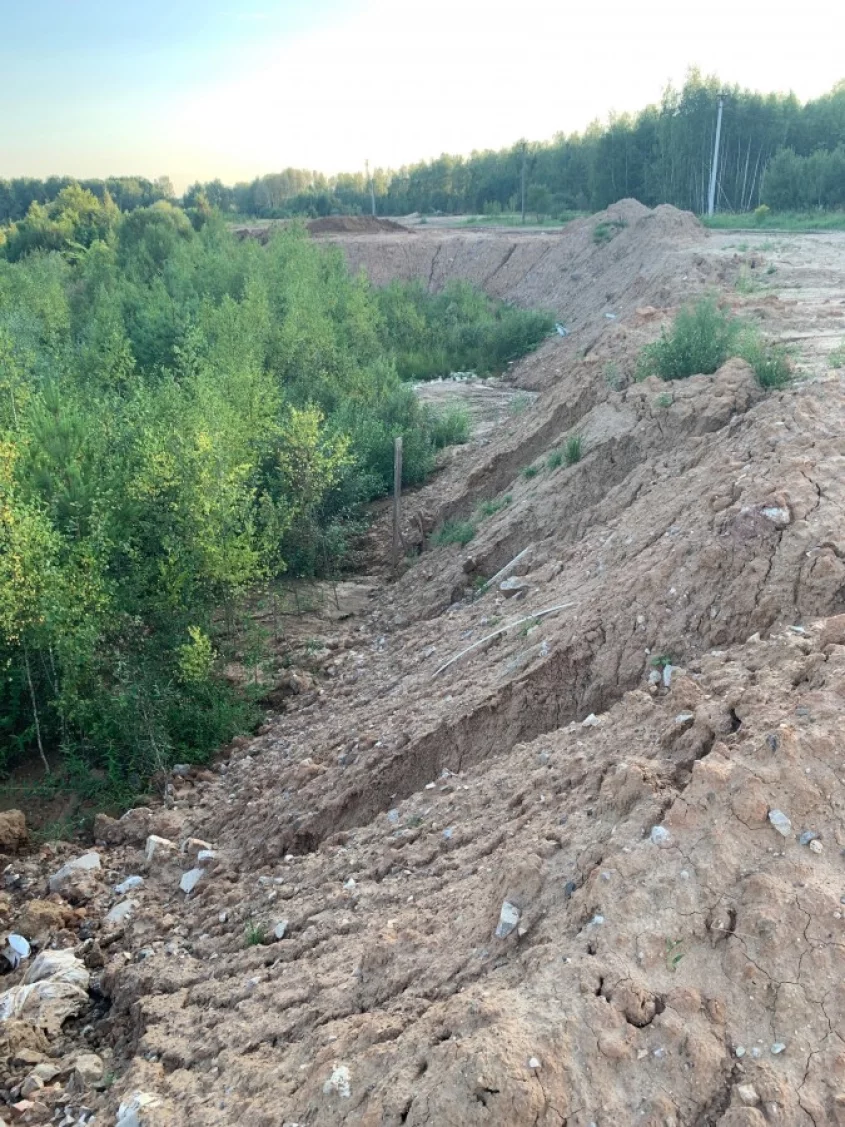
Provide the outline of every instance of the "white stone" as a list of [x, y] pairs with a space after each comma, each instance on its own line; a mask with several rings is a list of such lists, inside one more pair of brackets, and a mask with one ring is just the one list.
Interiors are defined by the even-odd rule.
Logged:
[[157, 854], [175, 852], [176, 848], [175, 843], [168, 839], [155, 835], [149, 835], [146, 840], [145, 857], [147, 863], [151, 862]]
[[190, 894], [197, 885], [204, 874], [204, 870], [200, 868], [194, 868], [184, 873], [180, 881], [180, 888], [185, 894]]
[[131, 899], [127, 899], [115, 905], [105, 917], [104, 923], [114, 926], [118, 926], [126, 922], [137, 907], [137, 902]]
[[57, 871], [49, 880], [49, 887], [51, 892], [61, 893], [66, 881], [75, 874], [82, 872], [92, 872], [100, 870], [101, 866], [99, 853], [94, 852], [83, 855], [68, 862]]

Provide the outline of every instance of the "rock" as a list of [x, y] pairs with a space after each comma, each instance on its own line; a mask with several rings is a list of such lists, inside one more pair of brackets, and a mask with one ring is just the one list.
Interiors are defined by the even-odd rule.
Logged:
[[778, 1055], [784, 1052], [786, 1047], [785, 1043], [781, 1042], [776, 1042], [771, 1045], [770, 1052], [774, 1055]]
[[123, 925], [129, 918], [138, 906], [137, 901], [127, 899], [115, 905], [108, 913], [105, 917], [104, 924], [115, 927]]
[[649, 672], [648, 681], [649, 685], [657, 686], [661, 684], [663, 679], [662, 672], [656, 669], [654, 669]]
[[778, 809], [771, 809], [768, 814], [768, 818], [773, 827], [780, 834], [785, 837], [790, 837], [792, 833], [792, 827], [790, 819], [784, 813]]
[[19, 810], [13, 809], [0, 813], [0, 850], [9, 853], [16, 852], [18, 848], [27, 841], [26, 816]]
[[45, 1085], [49, 1083], [59, 1075], [61, 1070], [54, 1064], [48, 1061], [44, 1061], [36, 1064], [32, 1070], [31, 1075], [38, 1077]]
[[159, 1098], [153, 1094], [141, 1091], [137, 1091], [119, 1105], [115, 1127], [144, 1127], [151, 1122], [149, 1115], [145, 1114], [146, 1110], [151, 1110], [159, 1106], [161, 1102]]
[[189, 895], [194, 890], [204, 874], [203, 868], [194, 868], [184, 873], [180, 881], [180, 890]]
[[817, 854], [821, 854], [823, 851], [823, 845], [821, 841], [815, 838], [809, 842], [809, 848], [813, 853]]
[[274, 927], [273, 932], [275, 939], [282, 940], [285, 936], [289, 925], [288, 920], [284, 919], [277, 922]]
[[845, 645], [845, 614], [834, 616], [825, 620], [819, 638], [819, 645], [820, 649], [824, 649], [827, 645]]
[[598, 726], [600, 722], [598, 717], [594, 713], [590, 713], [581, 723], [581, 726], [586, 728]]
[[17, 926], [20, 931], [31, 939], [62, 929], [66, 924], [69, 910], [52, 901], [34, 899], [27, 903], [17, 921]]
[[502, 905], [499, 920], [495, 932], [497, 938], [503, 939], [510, 935], [518, 925], [521, 914], [519, 909], [509, 901], [505, 900]]
[[760, 1097], [753, 1085], [749, 1084], [743, 1084], [736, 1087], [736, 1093], [742, 1104], [746, 1106], [754, 1106], [760, 1104]]
[[144, 885], [144, 878], [138, 875], [131, 875], [115, 887], [115, 890], [118, 895], [126, 895], [128, 892], [141, 887]]
[[26, 1098], [44, 1088], [44, 1081], [38, 1076], [32, 1073], [26, 1077], [21, 1086], [20, 1093], [22, 1097]]
[[819, 836], [815, 831], [804, 831], [799, 835], [798, 840], [800, 845], [808, 845]]
[[104, 1062], [101, 1057], [93, 1053], [80, 1053], [73, 1062], [73, 1072], [71, 1078], [71, 1084], [75, 1090], [81, 1092], [88, 1088], [97, 1086], [102, 1083], [105, 1072]]
[[142, 846], [150, 835], [161, 836], [167, 838], [178, 837], [182, 829], [182, 815], [175, 811], [145, 807], [129, 809], [120, 819], [115, 819], [103, 814], [96, 815], [94, 826], [94, 835], [95, 841], [111, 845], [127, 845]]
[[196, 860], [201, 865], [207, 864], [216, 859], [218, 855], [217, 852], [211, 849], [204, 849], [199, 851]]
[[537, 1057], [533, 1056], [528, 1060], [528, 1068], [532, 1070], [538, 1070], [542, 1067], [541, 1063]]
[[531, 584], [523, 578], [518, 576], [511, 576], [500, 582], [499, 587], [500, 592], [507, 598], [522, 595], [531, 588]]
[[145, 853], [145, 859], [148, 865], [157, 857], [161, 859], [162, 855], [173, 854], [176, 850], [176, 846], [173, 841], [155, 834], [151, 834], [146, 838]]
[[671, 684], [674, 668], [671, 664], [667, 664], [663, 667], [662, 674], [662, 680], [665, 687], [670, 688]]
[[19, 1019], [52, 1035], [57, 1034], [63, 1022], [69, 1017], [79, 1013], [89, 1005], [88, 989], [90, 976], [83, 963], [69, 950], [41, 952], [29, 967], [22, 983], [0, 994], [0, 1023], [13, 1019]]
[[193, 858], [196, 858], [200, 852], [208, 851], [212, 851], [212, 844], [206, 841], [193, 837], [189, 837], [182, 845], [180, 851], [184, 854]]
[[337, 1094], [341, 1099], [350, 1098], [351, 1094], [350, 1076], [350, 1072], [348, 1067], [344, 1065], [336, 1065], [333, 1070], [331, 1075], [327, 1081], [323, 1084], [323, 1093], [327, 1095]]
[[49, 879], [49, 888], [51, 892], [58, 893], [73, 904], [83, 903], [91, 899], [97, 890], [97, 875], [101, 869], [99, 853], [90, 852], [68, 862]]
[[661, 845], [667, 843], [670, 838], [670, 833], [666, 828], [660, 825], [656, 825], [651, 829], [650, 836], [651, 842], [656, 845]]
[[695, 718], [693, 713], [689, 712], [682, 712], [677, 714], [674, 721], [676, 725], [683, 727], [688, 727], [694, 723]]

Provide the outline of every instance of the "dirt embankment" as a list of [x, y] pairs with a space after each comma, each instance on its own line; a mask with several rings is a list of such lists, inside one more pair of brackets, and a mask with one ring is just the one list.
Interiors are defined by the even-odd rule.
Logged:
[[[30, 1100], [23, 1122], [46, 1122], [55, 1107], [96, 1109], [96, 1125], [116, 1123], [119, 1103], [144, 1102], [133, 1121], [153, 1127], [298, 1124], [690, 1127], [845, 1124], [845, 868], [845, 781], [839, 732], [845, 681], [845, 389], [837, 372], [765, 396], [742, 361], [675, 385], [629, 381], [637, 349], [655, 335], [667, 307], [743, 266], [729, 251], [718, 256], [684, 215], [639, 212], [603, 247], [585, 227], [569, 250], [583, 256], [583, 277], [555, 282], [573, 308], [572, 336], [551, 342], [513, 374], [542, 393], [406, 501], [406, 542], [418, 551], [395, 582], [382, 581], [358, 615], [317, 629], [308, 669], [292, 680], [296, 693], [254, 740], [241, 740], [212, 771], [178, 770], [159, 809], [98, 821], [95, 846], [103, 867], [48, 894], [46, 878], [79, 848], [45, 849], [15, 862], [5, 906], [9, 926], [39, 928], [38, 943], [75, 949], [91, 976], [91, 1001], [49, 1038], [7, 1022], [7, 1098]], [[452, 234], [404, 242], [446, 275], [443, 246], [458, 238], [451, 263], [462, 278], [491, 251]], [[811, 314], [769, 292], [730, 297], [779, 324]], [[434, 547], [429, 533], [448, 516], [476, 519], [479, 531], [467, 546]], [[114, 1083], [86, 1079], [73, 1056], [94, 1049]], [[582, 459], [569, 467], [550, 457], [573, 434], [582, 437]], [[28, 1080], [41, 1059], [60, 1068], [41, 1088]], [[483, 582], [521, 552], [505, 588]], [[544, 287], [524, 272], [508, 296]], [[562, 277], [550, 249], [534, 269]], [[145, 882], [116, 895], [113, 885], [134, 874]], [[149, 834], [171, 840], [145, 859]], [[34, 895], [53, 906], [28, 920]], [[104, 915], [131, 900], [123, 919]]]

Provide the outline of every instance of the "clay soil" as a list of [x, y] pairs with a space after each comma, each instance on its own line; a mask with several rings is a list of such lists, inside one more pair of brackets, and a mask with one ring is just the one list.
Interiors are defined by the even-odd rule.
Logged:
[[[433, 288], [464, 277], [515, 303], [551, 308], [566, 328], [494, 385], [444, 382], [429, 396], [466, 398], [482, 420], [473, 442], [449, 453], [433, 481], [404, 499], [406, 556], [397, 576], [390, 571], [388, 510], [375, 512], [366, 573], [308, 619], [309, 643], [259, 734], [226, 749], [212, 770], [181, 770], [168, 780], [162, 805], [97, 822], [94, 842], [104, 870], [73, 912], [54, 894], [62, 918], [39, 942], [75, 948], [93, 973], [90, 1009], [47, 1043], [18, 1025], [7, 1033], [2, 1083], [11, 1102], [39, 1054], [66, 1061], [83, 1048], [103, 1057], [110, 1081], [79, 1094], [59, 1081], [31, 1094], [21, 1122], [80, 1122], [82, 1104], [111, 1127], [119, 1104], [140, 1091], [151, 1099], [136, 1121], [149, 1127], [482, 1125], [486, 1127], [819, 1127], [845, 1124], [845, 766], [841, 733], [845, 680], [845, 385], [826, 357], [845, 336], [845, 235], [708, 235], [690, 215], [627, 201], [609, 211], [617, 233], [606, 246], [594, 243], [595, 216], [554, 233], [464, 232], [328, 236], [378, 283], [414, 276]], [[790, 389], [764, 394], [743, 361], [676, 384], [632, 381], [637, 355], [683, 301], [709, 289], [792, 347], [799, 377]], [[77, 845], [51, 845], [12, 857], [4, 919], [11, 930]], [[106, 923], [116, 882], [133, 873], [145, 876], [127, 921]], [[476, 521], [477, 533], [466, 546], [435, 546], [431, 534], [449, 518]], [[212, 849], [195, 889], [186, 895], [178, 885], [200, 847]], [[574, 466], [548, 459], [578, 434], [583, 456]], [[521, 552], [507, 591], [485, 582]], [[146, 864], [143, 845], [151, 832], [174, 841]], [[480, 503], [511, 500], [484, 518]]]

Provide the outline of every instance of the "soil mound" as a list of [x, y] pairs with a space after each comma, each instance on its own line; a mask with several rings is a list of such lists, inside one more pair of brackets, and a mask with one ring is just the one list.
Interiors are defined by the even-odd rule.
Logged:
[[[627, 202], [560, 235], [511, 239], [508, 261], [486, 235], [413, 239], [405, 248], [432, 286], [500, 262], [487, 286], [523, 296], [545, 285], [574, 309], [571, 335], [551, 341], [515, 373], [542, 393], [404, 501], [407, 566], [391, 582], [376, 551], [370, 569], [382, 581], [358, 599], [354, 614], [311, 625], [286, 697], [255, 738], [238, 740], [214, 769], [176, 768], [159, 805], [96, 823], [94, 849], [69, 893], [49, 892], [48, 879], [83, 849], [46, 846], [10, 864], [2, 906], [7, 927], [39, 946], [73, 948], [91, 976], [91, 1006], [60, 1031], [10, 1021], [6, 1028], [4, 1090], [30, 1101], [29, 1122], [57, 1121], [79, 1094], [111, 1124], [121, 1103], [146, 1127], [409, 1125], [724, 1127], [817, 1126], [843, 1123], [842, 1039], [845, 1027], [841, 715], [845, 680], [845, 383], [837, 372], [765, 395], [743, 361], [673, 384], [631, 379], [639, 347], [656, 336], [667, 308], [735, 268], [702, 250], [706, 236], [690, 216]], [[474, 521], [478, 531], [466, 546], [438, 545], [431, 532], [449, 518]], [[344, 248], [398, 272], [389, 234], [383, 262], [363, 239]], [[582, 457], [569, 466], [559, 454], [577, 435]], [[6, 977], [18, 998], [27, 962]], [[386, 521], [372, 530], [373, 544], [390, 545]], [[780, 304], [759, 305], [774, 320], [785, 315]]]
[[331, 216], [310, 221], [307, 225], [309, 232], [314, 235], [331, 234], [381, 234], [385, 233], [398, 234], [413, 234], [411, 230], [392, 220], [370, 216]]

